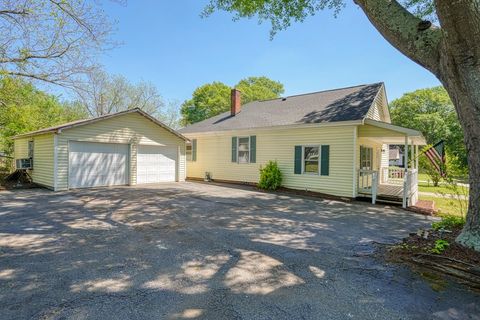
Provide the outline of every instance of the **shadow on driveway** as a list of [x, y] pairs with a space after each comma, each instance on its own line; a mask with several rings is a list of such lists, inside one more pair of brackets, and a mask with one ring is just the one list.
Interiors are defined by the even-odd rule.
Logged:
[[0, 193], [0, 313], [2, 319], [304, 319], [480, 319], [479, 296], [450, 283], [443, 292], [436, 292], [421, 278], [402, 267], [388, 265], [371, 257], [376, 243], [393, 242], [430, 223], [429, 218], [391, 207], [302, 198], [285, 195], [262, 193], [243, 188], [192, 183], [170, 183], [147, 186], [87, 189], [56, 193], [41, 189]]

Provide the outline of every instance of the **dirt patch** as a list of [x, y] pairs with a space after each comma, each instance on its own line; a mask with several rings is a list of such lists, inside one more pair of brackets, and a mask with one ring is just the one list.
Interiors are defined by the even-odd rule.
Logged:
[[[430, 278], [432, 273], [438, 275], [453, 277], [462, 283], [476, 290], [480, 290], [480, 253], [468, 248], [463, 247], [455, 242], [455, 240], [462, 228], [456, 228], [451, 231], [421, 230], [404, 239], [401, 243], [388, 248], [386, 252], [386, 257], [387, 261], [398, 263], [405, 263], [411, 266], [422, 275], [428, 274]], [[445, 245], [443, 251], [434, 250], [439, 240]]]
[[23, 189], [38, 188], [39, 186], [32, 182], [31, 176], [24, 170], [17, 170], [12, 173], [0, 173], [0, 179], [1, 189]]

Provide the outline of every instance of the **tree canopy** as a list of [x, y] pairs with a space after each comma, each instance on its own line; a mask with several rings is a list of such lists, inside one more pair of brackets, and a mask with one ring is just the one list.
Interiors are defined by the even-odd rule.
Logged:
[[37, 89], [31, 84], [21, 80], [4, 77], [0, 79], [0, 150], [9, 155], [13, 155], [13, 140], [10, 138], [15, 135], [48, 127], [84, 118], [88, 116], [84, 108], [80, 104], [61, 102], [57, 97], [45, 93]]
[[426, 139], [428, 144], [434, 144], [445, 139], [447, 152], [456, 157], [459, 161], [458, 166], [466, 169], [467, 164], [466, 151], [463, 142], [463, 133], [453, 104], [446, 91], [441, 85], [437, 87], [422, 89], [407, 93], [405, 93], [402, 97], [392, 101], [390, 105], [392, 123], [398, 125], [418, 130], [422, 132]]
[[[227, 111], [230, 110], [230, 98], [231, 88], [222, 82], [212, 82], [199, 87], [192, 93], [192, 98], [184, 102], [181, 107], [182, 120], [182, 124], [186, 125], [201, 121]], [[241, 103], [245, 104], [253, 101], [271, 99], [279, 97], [284, 91], [284, 87], [281, 83], [262, 76], [263, 77], [250, 77], [240, 80], [234, 87], [241, 91]]]

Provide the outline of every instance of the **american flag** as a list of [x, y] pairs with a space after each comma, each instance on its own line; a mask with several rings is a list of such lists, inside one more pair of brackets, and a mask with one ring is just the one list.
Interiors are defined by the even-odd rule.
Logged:
[[445, 159], [444, 142], [443, 140], [424, 151], [424, 153], [429, 160], [436, 169], [441, 175], [442, 177], [445, 176], [445, 169], [444, 171], [445, 163]]

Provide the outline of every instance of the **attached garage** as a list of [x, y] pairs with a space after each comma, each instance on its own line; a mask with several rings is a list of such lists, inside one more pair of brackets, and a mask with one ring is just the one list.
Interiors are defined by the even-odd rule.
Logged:
[[139, 145], [137, 153], [137, 184], [167, 182], [171, 182], [176, 180], [176, 171], [175, 169], [177, 161], [177, 150], [173, 147], [163, 147], [148, 145]]
[[184, 181], [186, 169], [185, 146], [187, 139], [177, 132], [139, 109], [135, 109], [100, 117], [74, 122], [21, 135], [15, 137], [15, 159], [22, 159], [31, 158], [33, 165], [29, 170], [35, 183], [57, 190], [66, 190], [72, 188], [83, 188], [105, 186], [128, 185], [180, 181]]

